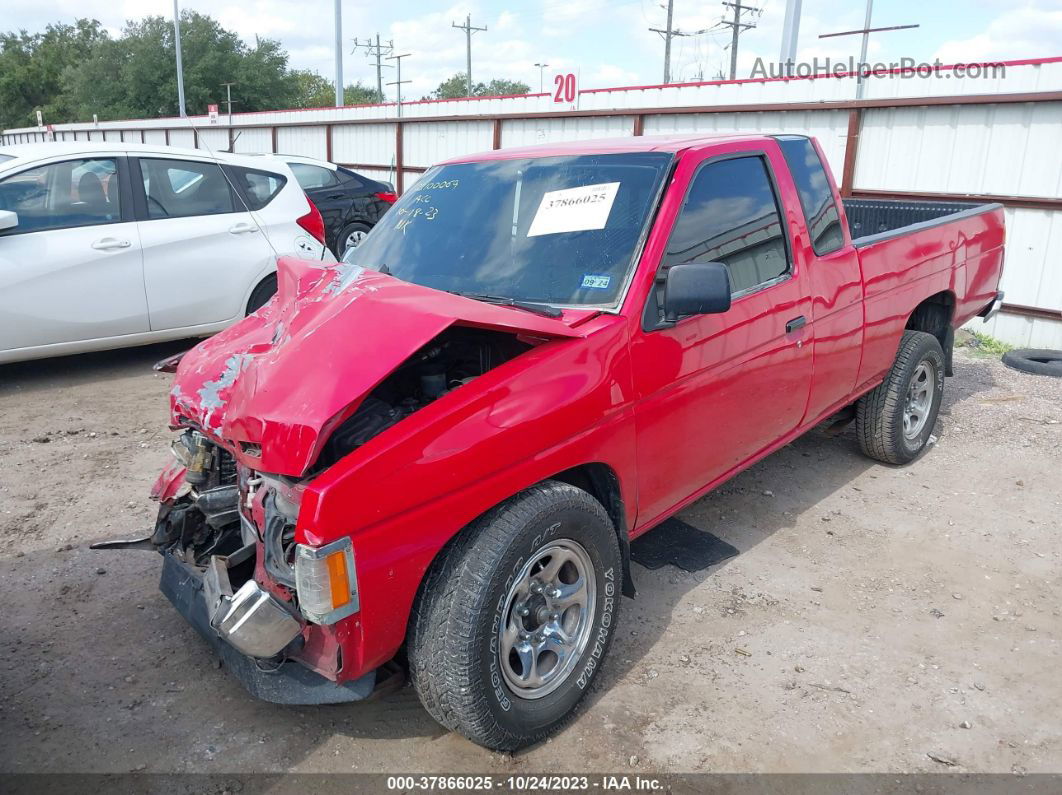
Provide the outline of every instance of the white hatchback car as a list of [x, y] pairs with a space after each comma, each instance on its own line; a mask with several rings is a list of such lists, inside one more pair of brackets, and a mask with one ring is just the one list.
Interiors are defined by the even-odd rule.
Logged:
[[335, 261], [324, 244], [324, 221], [285, 163], [277, 160], [158, 146], [87, 141], [0, 146], [0, 363], [136, 345], [214, 333], [262, 306], [276, 290], [276, 256], [285, 254]]

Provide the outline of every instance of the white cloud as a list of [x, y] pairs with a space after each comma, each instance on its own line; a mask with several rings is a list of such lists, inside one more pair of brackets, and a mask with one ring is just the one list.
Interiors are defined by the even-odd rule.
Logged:
[[1027, 2], [1023, 6], [1009, 8], [991, 21], [983, 32], [964, 39], [947, 41], [936, 50], [935, 57], [946, 63], [1038, 57], [1057, 55], [1062, 41], [1062, 3], [1058, 0], [1041, 0], [1037, 2]]

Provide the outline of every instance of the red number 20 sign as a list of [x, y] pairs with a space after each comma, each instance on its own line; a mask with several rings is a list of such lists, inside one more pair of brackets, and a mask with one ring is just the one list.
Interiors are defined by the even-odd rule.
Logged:
[[577, 83], [575, 73], [568, 73], [566, 74], [557, 74], [554, 78], [555, 89], [553, 99], [554, 103], [570, 104], [575, 102], [577, 91]]

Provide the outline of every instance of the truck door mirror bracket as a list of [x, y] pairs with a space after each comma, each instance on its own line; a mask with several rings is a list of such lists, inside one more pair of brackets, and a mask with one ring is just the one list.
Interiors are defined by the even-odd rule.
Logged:
[[665, 284], [663, 305], [665, 322], [673, 323], [683, 316], [720, 313], [728, 311], [731, 305], [731, 288], [727, 266], [718, 262], [677, 264], [668, 269]]

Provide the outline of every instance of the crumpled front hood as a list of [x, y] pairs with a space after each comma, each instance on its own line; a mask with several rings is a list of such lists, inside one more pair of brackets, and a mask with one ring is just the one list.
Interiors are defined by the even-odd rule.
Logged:
[[272, 473], [300, 476], [311, 466], [332, 430], [352, 413], [366, 394], [413, 353], [454, 323], [547, 338], [580, 337], [570, 326], [590, 314], [586, 311], [566, 312], [563, 318], [551, 319], [516, 309], [487, 304], [405, 282], [380, 273], [345, 264], [333, 266], [283, 256], [278, 262], [278, 296], [266, 307], [192, 349], [181, 359], [170, 398], [173, 425], [193, 423], [223, 443], [250, 467]]

